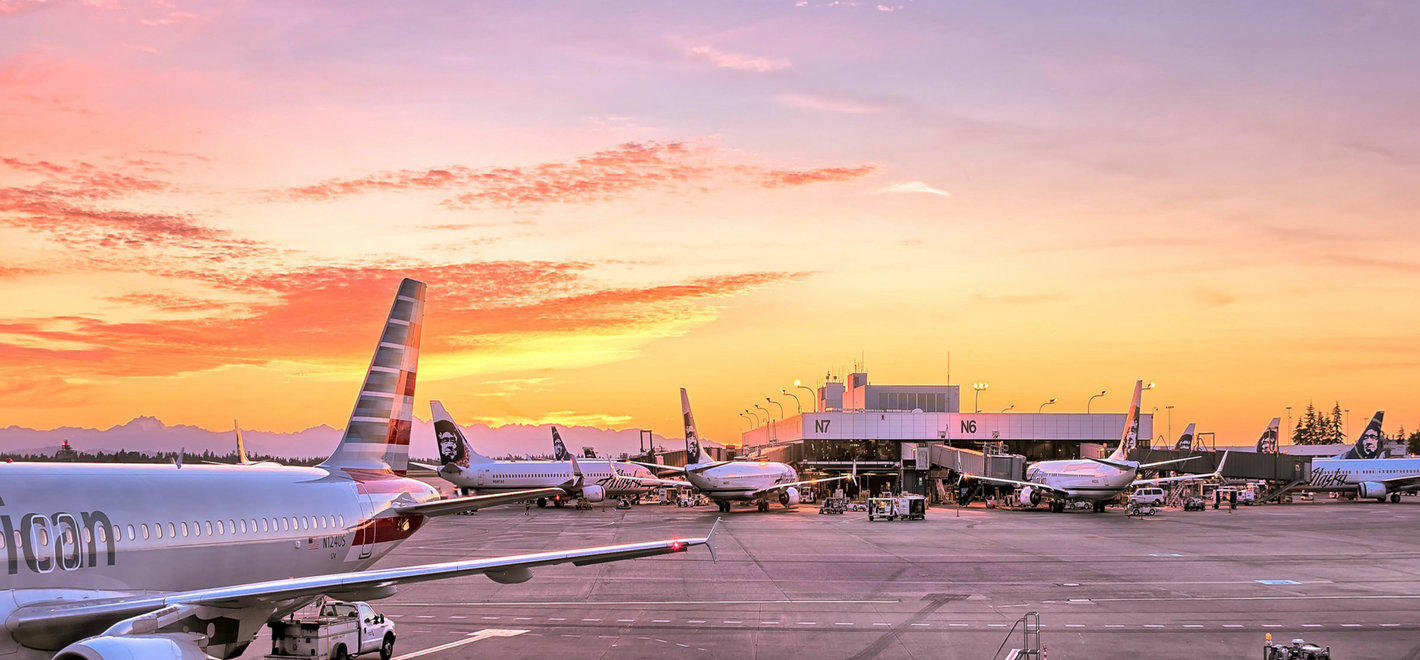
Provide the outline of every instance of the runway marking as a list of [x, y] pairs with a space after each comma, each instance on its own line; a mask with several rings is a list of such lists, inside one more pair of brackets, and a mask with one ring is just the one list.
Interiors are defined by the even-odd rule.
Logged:
[[949, 623], [948, 626], [951, 627], [969, 627], [969, 624], [963, 623]]
[[1384, 623], [1382, 624], [1378, 624], [1382, 627], [1398, 627], [1402, 624], [1390, 623]]
[[566, 621], [566, 618], [560, 617], [549, 617], [548, 620], [551, 621]]
[[416, 618], [424, 619], [428, 619], [435, 618], [434, 615], [417, 615]]
[[[1126, 626], [1123, 624], [1105, 624], [1105, 628], [1122, 628]], [[1004, 626], [1004, 624], [992, 624], [995, 625], [999, 625]]]
[[465, 619], [468, 617], [461, 615], [451, 615], [447, 618], [454, 619]]
[[658, 619], [656, 620], [652, 620], [652, 623], [670, 623], [670, 620]]
[[986, 625], [988, 625], [988, 627], [1006, 627], [1007, 624], [999, 623], [991, 623]]
[[1226, 596], [1213, 597], [1209, 596], [1124, 598], [1097, 598], [1091, 599], [1094, 603], [1109, 602], [1147, 602], [1170, 601], [1258, 601], [1281, 600], [1409, 600], [1420, 599], [1420, 594], [1399, 594], [1395, 595], [1361, 595], [1311, 596], [1300, 595], [1266, 596]]
[[871, 625], [876, 626], [890, 626], [891, 624], [883, 622], [875, 622]]
[[1322, 624], [1302, 624], [1302, 627], [1310, 627], [1308, 628], [1322, 627]]
[[1350, 624], [1341, 624], [1342, 627], [1360, 627], [1363, 625], [1361, 624], [1356, 624], [1352, 623]]
[[1086, 626], [1083, 624], [1066, 624], [1066, 627], [1082, 628]]
[[[599, 618], [583, 618], [582, 621], [585, 622], [600, 622], [603, 620]], [[487, 618], [489, 617], [484, 617]]]
[[1222, 627], [1227, 628], [1243, 628], [1244, 626], [1240, 624], [1223, 624]]
[[1147, 628], [1161, 628], [1165, 627], [1165, 626], [1158, 624], [1145, 624], [1144, 627]]
[[912, 623], [911, 626], [926, 627], [930, 626], [930, 624], [926, 623]]
[[465, 645], [485, 639], [496, 637], [512, 637], [528, 633], [528, 630], [502, 629], [486, 629], [471, 633], [464, 639], [398, 656], [395, 660], [407, 660]]
[[[692, 600], [670, 601], [592, 601], [586, 600], [568, 601], [518, 602], [422, 602], [400, 603], [390, 607], [523, 607], [568, 606], [633, 605], [764, 605], [787, 604], [891, 604], [902, 603], [901, 599], [846, 599], [816, 600], [775, 599], [771, 600]], [[1045, 584], [1030, 581], [1030, 583], [1004, 583], [1007, 584]], [[1002, 583], [981, 583], [985, 584], [1004, 584]]]
[[761, 625], [777, 625], [780, 623], [777, 621], [762, 621], [758, 623]]
[[617, 622], [622, 623], [634, 623], [636, 619], [618, 619]]
[[1205, 627], [1201, 624], [1185, 624], [1181, 627], [1188, 628], [1202, 628]]
[[726, 624], [742, 624], [742, 621], [736, 620], [724, 620], [723, 623]]
[[497, 620], [501, 617], [493, 616], [485, 616], [481, 617], [484, 620]]
[[532, 620], [532, 617], [516, 617], [515, 620], [521, 621], [528, 620]]
[[1263, 624], [1262, 627], [1265, 628], [1282, 628], [1283, 626], [1279, 624]]
[[704, 620], [687, 620], [687, 623], [698, 624], [702, 624], [707, 622]]
[[813, 625], [817, 625], [817, 622], [798, 622], [798, 625], [808, 625], [812, 626]]
[[853, 623], [849, 622], [837, 622], [833, 625], [840, 626], [850, 626], [854, 625]]

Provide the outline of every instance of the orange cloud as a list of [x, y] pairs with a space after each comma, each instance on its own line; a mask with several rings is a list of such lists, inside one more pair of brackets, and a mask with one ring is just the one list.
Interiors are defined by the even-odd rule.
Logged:
[[[114, 324], [82, 316], [0, 322], [0, 374], [12, 374], [0, 382], [23, 381], [17, 376], [38, 369], [71, 377], [160, 376], [233, 365], [289, 361], [309, 363], [348, 363], [369, 352], [371, 331], [387, 307], [394, 284], [405, 275], [429, 282], [429, 309], [422, 347], [428, 353], [492, 346], [494, 339], [522, 333], [578, 333], [632, 330], [715, 297], [739, 294], [756, 287], [804, 276], [799, 273], [749, 273], [697, 279], [682, 283], [632, 288], [604, 288], [586, 276], [592, 264], [577, 262], [488, 262], [407, 268], [390, 265], [321, 268], [287, 275], [262, 274], [245, 276], [216, 274], [201, 277], [206, 284], [263, 298], [268, 302], [245, 306], [208, 302], [161, 292], [123, 297], [123, 301], [169, 310], [214, 312], [200, 318]], [[0, 385], [0, 397], [12, 390]]]

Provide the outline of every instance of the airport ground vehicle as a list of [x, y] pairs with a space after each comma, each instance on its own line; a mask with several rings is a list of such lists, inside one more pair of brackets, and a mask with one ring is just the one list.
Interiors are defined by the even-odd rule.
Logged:
[[842, 495], [841, 489], [837, 494], [824, 499], [820, 509], [820, 514], [844, 514], [848, 509], [848, 503], [847, 498]]
[[1324, 647], [1314, 644], [1308, 643], [1301, 639], [1293, 639], [1290, 644], [1272, 644], [1270, 632], [1264, 645], [1264, 660], [1331, 660], [1330, 647]]
[[1147, 504], [1139, 504], [1131, 503], [1128, 509], [1128, 516], [1133, 517], [1140, 517], [1153, 516], [1158, 513], [1158, 508]]
[[1183, 509], [1186, 511], [1202, 511], [1206, 508], [1204, 500], [1200, 497], [1193, 496], [1187, 498], [1184, 502]]
[[904, 495], [893, 497], [870, 498], [868, 508], [869, 520], [873, 521], [879, 518], [885, 519], [890, 521], [898, 519], [907, 520], [921, 520], [925, 518], [926, 500], [922, 495]]
[[1162, 488], [1154, 487], [1138, 487], [1129, 495], [1128, 500], [1130, 504], [1141, 505], [1147, 505], [1156, 507], [1164, 505], [1165, 494]]
[[298, 619], [296, 615], [269, 624], [272, 632], [272, 653], [265, 657], [269, 659], [302, 658], [329, 658], [341, 660], [371, 652], [378, 652], [381, 660], [389, 660], [393, 655], [395, 636], [393, 623], [363, 602], [328, 601], [320, 606], [318, 615]]

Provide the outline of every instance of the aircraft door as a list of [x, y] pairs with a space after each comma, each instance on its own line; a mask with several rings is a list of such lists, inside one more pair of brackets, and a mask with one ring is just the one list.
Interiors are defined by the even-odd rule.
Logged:
[[369, 559], [372, 555], [375, 537], [374, 519], [373, 517], [374, 509], [370, 494], [360, 492], [357, 498], [359, 502], [361, 511], [361, 521], [356, 530], [353, 542], [358, 553], [358, 559], [362, 560]]

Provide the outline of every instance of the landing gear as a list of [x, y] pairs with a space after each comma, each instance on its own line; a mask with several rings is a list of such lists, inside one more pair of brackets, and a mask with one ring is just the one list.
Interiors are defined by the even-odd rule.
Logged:
[[1400, 493], [1396, 493], [1392, 493], [1389, 497], [1391, 503], [1400, 503]]
[[1050, 510], [1055, 513], [1062, 513], [1065, 509], [1065, 503], [1059, 500], [1055, 500], [1050, 503]]
[[539, 498], [535, 501], [538, 508], [546, 508], [547, 504], [547, 498]]
[[563, 508], [565, 505], [565, 501], [561, 499], [556, 499], [552, 501], [556, 509], [557, 508]]
[[1102, 501], [1098, 501], [1093, 503], [1093, 511], [1096, 513], [1101, 513], [1105, 511], [1106, 506], [1106, 502]]
[[757, 510], [760, 512], [768, 512], [770, 508], [768, 500], [762, 499], [757, 502]]
[[720, 513], [728, 513], [730, 510], [730, 503], [727, 501], [719, 501], [717, 503]]

